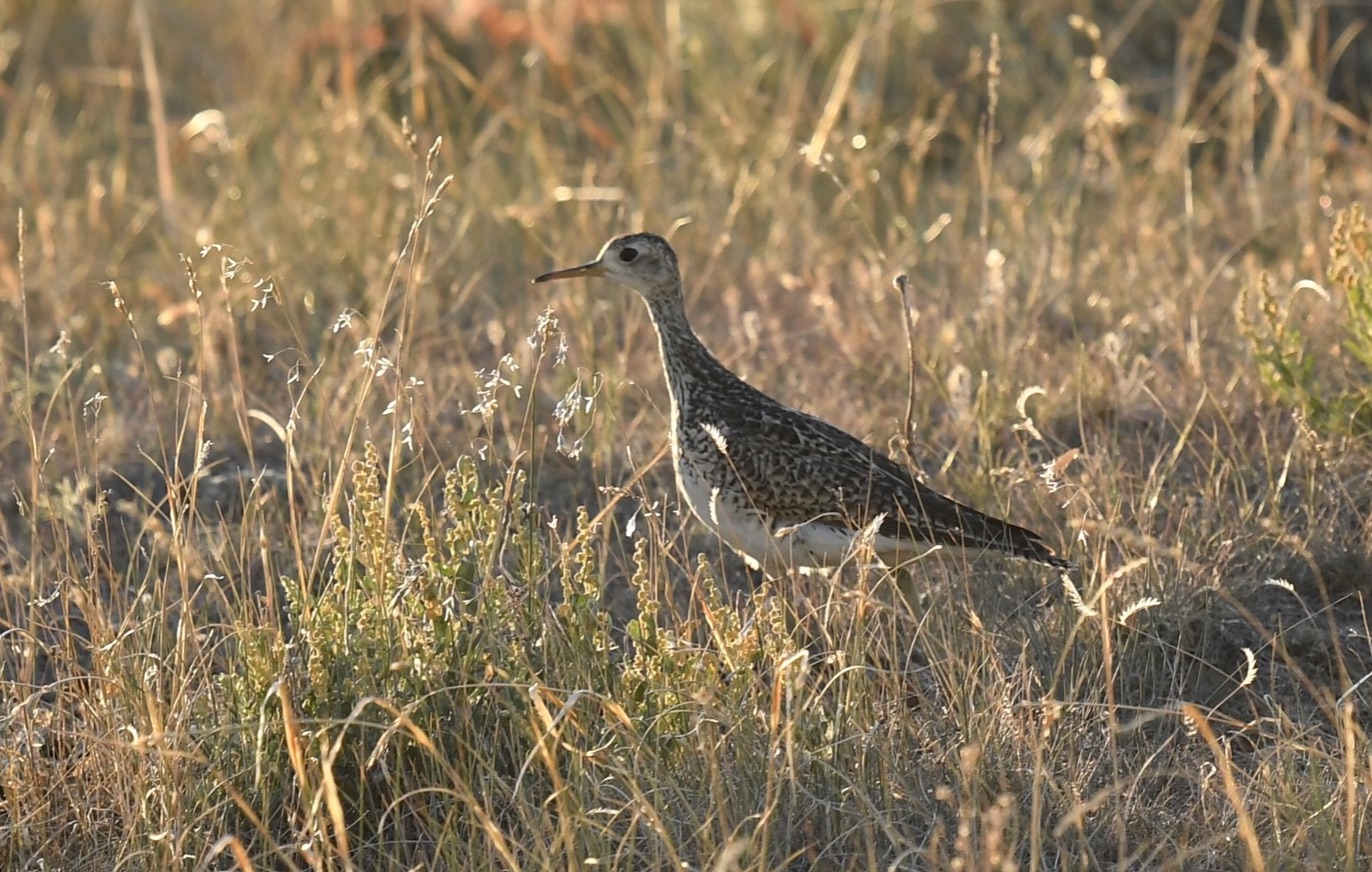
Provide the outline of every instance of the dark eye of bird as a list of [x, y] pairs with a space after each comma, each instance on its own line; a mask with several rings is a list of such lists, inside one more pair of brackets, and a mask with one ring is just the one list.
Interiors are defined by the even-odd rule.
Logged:
[[619, 258], [621, 262], [628, 263], [634, 261], [637, 257], [639, 253], [637, 249], [630, 247], [626, 247], [619, 252]]

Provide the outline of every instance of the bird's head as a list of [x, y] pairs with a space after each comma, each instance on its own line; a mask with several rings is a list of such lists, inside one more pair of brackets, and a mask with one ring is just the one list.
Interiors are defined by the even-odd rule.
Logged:
[[596, 259], [588, 263], [543, 274], [532, 280], [536, 283], [575, 277], [604, 276], [633, 289], [650, 302], [668, 295], [680, 295], [681, 278], [677, 258], [669, 243], [663, 237], [650, 233], [635, 233], [614, 238], [604, 245]]

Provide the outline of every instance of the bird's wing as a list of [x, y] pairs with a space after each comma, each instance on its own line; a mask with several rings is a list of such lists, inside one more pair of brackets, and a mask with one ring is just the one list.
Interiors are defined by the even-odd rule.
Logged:
[[781, 524], [822, 522], [857, 530], [882, 515], [879, 534], [974, 550], [995, 550], [1056, 566], [1068, 567], [1037, 534], [964, 505], [920, 483], [900, 464], [849, 434], [821, 420], [791, 409], [758, 402], [745, 410], [735, 409], [728, 418], [734, 425], [699, 423], [717, 450], [723, 452], [748, 497]]

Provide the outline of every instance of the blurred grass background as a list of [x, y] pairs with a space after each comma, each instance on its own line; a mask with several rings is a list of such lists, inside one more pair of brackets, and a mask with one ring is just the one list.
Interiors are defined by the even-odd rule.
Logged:
[[[21, 0], [0, 8], [0, 420], [0, 856], [8, 868], [1240, 869], [1361, 868], [1369, 861], [1369, 705], [1367, 368], [1372, 247], [1358, 203], [1372, 187], [1368, 14], [1359, 5], [1297, 0], [922, 2], [673, 2], [434, 0], [211, 4]], [[1068, 587], [1023, 564], [931, 558], [897, 579], [854, 569], [827, 581], [752, 577], [676, 509], [656, 341], [639, 301], [606, 283], [529, 287], [531, 275], [589, 258], [609, 235], [637, 228], [669, 233], [683, 260], [693, 323], [724, 362], [766, 391], [911, 459], [937, 487], [1035, 528], [1084, 567]]]

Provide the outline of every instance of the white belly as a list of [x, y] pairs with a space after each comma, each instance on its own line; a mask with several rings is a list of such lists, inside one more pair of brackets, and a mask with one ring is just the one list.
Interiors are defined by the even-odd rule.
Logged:
[[775, 541], [770, 526], [762, 516], [754, 511], [737, 506], [735, 502], [723, 496], [719, 488], [714, 486], [687, 464], [677, 462], [677, 477], [679, 488], [685, 501], [697, 518], [720, 537], [725, 543], [748, 559], [751, 565], [767, 564], [769, 556], [776, 550]]
[[[851, 556], [858, 533], [818, 517], [801, 524], [779, 524], [751, 507], [742, 505], [708, 481], [687, 463], [677, 459], [676, 469], [679, 488], [686, 502], [698, 519], [718, 535], [730, 547], [741, 555], [750, 566], [761, 568], [769, 574], [779, 574], [795, 568], [803, 572], [836, 566]], [[900, 543], [890, 537], [876, 536], [873, 545], [876, 556], [902, 551]], [[903, 549], [908, 555], [909, 547], [907, 542]]]

